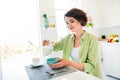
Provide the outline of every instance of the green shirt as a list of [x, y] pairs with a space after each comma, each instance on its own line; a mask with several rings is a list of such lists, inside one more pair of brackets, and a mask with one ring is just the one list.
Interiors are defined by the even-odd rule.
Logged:
[[[98, 61], [99, 63], [99, 59], [97, 58], [99, 58], [98, 54], [99, 44], [97, 37], [85, 31], [81, 37], [80, 39], [80, 43], [81, 49], [79, 53], [80, 54], [79, 56], [80, 58], [80, 62], [84, 64], [84, 72], [85, 72], [89, 74], [91, 74], [97, 77], [100, 77], [99, 65]], [[70, 34], [68, 35], [60, 41], [55, 43], [53, 47], [54, 51], [63, 50], [63, 58], [70, 59], [71, 59], [71, 56], [70, 55], [74, 45], [74, 34]]]

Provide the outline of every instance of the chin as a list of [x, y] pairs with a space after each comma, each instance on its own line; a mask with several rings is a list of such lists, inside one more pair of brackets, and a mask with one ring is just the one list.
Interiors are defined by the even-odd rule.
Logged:
[[76, 32], [71, 30], [71, 33], [76, 34]]
[[71, 29], [71, 32], [77, 32], [73, 29]]

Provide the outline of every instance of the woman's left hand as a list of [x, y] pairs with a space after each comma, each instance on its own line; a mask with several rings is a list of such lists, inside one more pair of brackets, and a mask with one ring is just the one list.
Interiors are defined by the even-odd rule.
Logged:
[[69, 64], [71, 61], [63, 58], [59, 58], [59, 62], [55, 64], [50, 64], [49, 66], [54, 69], [61, 68], [65, 66], [69, 66]]

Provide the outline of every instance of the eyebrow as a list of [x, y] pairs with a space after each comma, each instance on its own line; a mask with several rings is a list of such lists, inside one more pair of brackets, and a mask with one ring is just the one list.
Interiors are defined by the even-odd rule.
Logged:
[[73, 19], [68, 20], [71, 21], [75, 19]]
[[[74, 21], [74, 19], [70, 19], [69, 21]], [[68, 23], [68, 21], [64, 21], [67, 23]]]

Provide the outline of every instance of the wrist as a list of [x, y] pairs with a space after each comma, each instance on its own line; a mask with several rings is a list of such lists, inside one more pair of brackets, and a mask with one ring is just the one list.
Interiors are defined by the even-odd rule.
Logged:
[[66, 59], [66, 66], [71, 66], [72, 65], [72, 61]]

